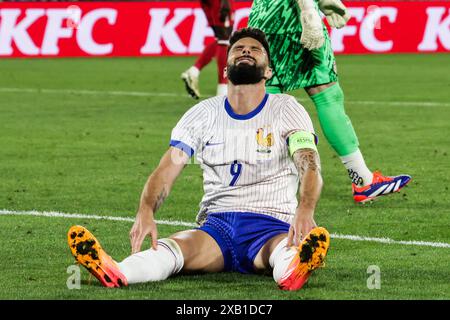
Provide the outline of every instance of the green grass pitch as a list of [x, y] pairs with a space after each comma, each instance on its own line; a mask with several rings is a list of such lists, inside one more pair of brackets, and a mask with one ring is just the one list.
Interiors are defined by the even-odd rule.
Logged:
[[[193, 57], [181, 58], [37, 59], [0, 59], [0, 209], [15, 211], [50, 211], [134, 218], [143, 185], [168, 145], [171, 129], [194, 101], [186, 95], [179, 75], [194, 61]], [[303, 91], [294, 92], [310, 113], [320, 140], [319, 148], [323, 169], [324, 186], [315, 221], [333, 233], [371, 237], [450, 243], [450, 96], [449, 54], [430, 55], [397, 55], [337, 56], [341, 85], [345, 93], [347, 111], [357, 132], [369, 168], [391, 175], [405, 173], [412, 175], [413, 180], [404, 191], [364, 206], [354, 205], [351, 195], [351, 188], [344, 168], [323, 137], [314, 107]], [[229, 273], [172, 277], [166, 281], [132, 286], [116, 290], [105, 289], [83, 269], [81, 290], [68, 290], [66, 283], [69, 276], [67, 269], [74, 262], [66, 243], [66, 232], [72, 224], [82, 224], [92, 230], [107, 251], [118, 261], [130, 254], [128, 234], [132, 223], [115, 221], [0, 215], [0, 299], [363, 299], [450, 299], [450, 247], [442, 248], [339, 239], [332, 239], [326, 267], [315, 272], [306, 286], [298, 292], [281, 292], [270, 276]], [[157, 215], [157, 219], [194, 222], [202, 192], [202, 178], [198, 165], [188, 165]], [[208, 96], [215, 94], [215, 65], [210, 64], [200, 76], [201, 94]], [[367, 288], [367, 267], [377, 265], [381, 272], [381, 289]], [[159, 225], [160, 238], [187, 227]]]

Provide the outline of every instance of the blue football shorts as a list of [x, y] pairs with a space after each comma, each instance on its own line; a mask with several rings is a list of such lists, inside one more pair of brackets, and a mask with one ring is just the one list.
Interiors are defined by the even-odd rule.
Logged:
[[215, 239], [221, 249], [224, 259], [224, 271], [236, 271], [242, 273], [255, 273], [253, 265], [256, 256], [264, 244], [274, 236], [284, 233], [288, 233], [290, 225], [287, 223], [267, 215], [249, 212], [225, 212], [221, 213], [212, 213], [208, 215], [204, 224], [197, 229], [201, 230], [207, 233]]

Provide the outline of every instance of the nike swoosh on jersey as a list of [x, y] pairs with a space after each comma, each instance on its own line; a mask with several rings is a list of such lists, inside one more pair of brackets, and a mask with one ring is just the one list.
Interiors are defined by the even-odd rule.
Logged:
[[207, 142], [205, 145], [206, 146], [211, 146], [220, 145], [224, 144], [224, 142], [214, 143]]

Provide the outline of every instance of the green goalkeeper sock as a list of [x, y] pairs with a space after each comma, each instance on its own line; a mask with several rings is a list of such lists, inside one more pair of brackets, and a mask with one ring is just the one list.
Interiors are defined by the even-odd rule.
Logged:
[[353, 127], [349, 118], [345, 113], [344, 104], [344, 94], [338, 82], [330, 87], [321, 92], [311, 96], [317, 110], [320, 124], [324, 134], [329, 143], [339, 156], [346, 156], [353, 153], [358, 150], [359, 143]]

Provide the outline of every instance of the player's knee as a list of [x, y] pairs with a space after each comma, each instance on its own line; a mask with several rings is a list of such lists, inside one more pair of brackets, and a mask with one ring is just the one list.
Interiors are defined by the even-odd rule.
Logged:
[[338, 83], [336, 82], [329, 82], [329, 83], [306, 87], [305, 90], [308, 94], [308, 95], [312, 97], [313, 96], [322, 93], [326, 90], [332, 87], [336, 86], [335, 90], [328, 90], [333, 92], [334, 96], [338, 98], [342, 97], [343, 99], [343, 92]]
[[183, 272], [187, 273], [196, 272], [218, 272], [223, 270], [224, 262], [222, 252], [218, 244], [210, 235], [203, 231], [199, 230], [188, 230], [179, 232], [169, 237], [176, 242], [180, 248], [183, 254], [184, 260]]
[[333, 82], [333, 86], [337, 87], [336, 88], [334, 92], [334, 99], [339, 102], [342, 103], [342, 107], [343, 105], [344, 97], [344, 93], [338, 82], [334, 83]]
[[[344, 102], [344, 94], [338, 82], [331, 83], [321, 86], [311, 87], [307, 89], [307, 91], [314, 103], [319, 113], [332, 108], [335, 114], [345, 115]], [[311, 92], [316, 92], [313, 94], [309, 93]]]

